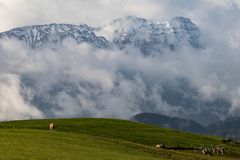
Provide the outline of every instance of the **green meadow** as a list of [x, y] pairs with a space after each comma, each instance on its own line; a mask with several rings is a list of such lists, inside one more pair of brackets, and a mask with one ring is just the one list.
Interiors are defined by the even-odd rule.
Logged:
[[[209, 159], [218, 160], [240, 160], [240, 146], [233, 144], [221, 144], [221, 137], [215, 137], [203, 135], [199, 135], [168, 129], [158, 127], [124, 120], [88, 118], [80, 118], [78, 119], [54, 119], [32, 120], [1, 122], [0, 125], [0, 142], [1, 146], [0, 153], [0, 159], [60, 159], [58, 160], [67, 159], [72, 160], [76, 159], [83, 160], [157, 160], [164, 160], [168, 159], [177, 160], [205, 160]], [[200, 150], [177, 150], [172, 148], [177, 147], [186, 148], [211, 147], [219, 144], [224, 145], [226, 152], [222, 155], [213, 154], [213, 156], [203, 155]], [[48, 130], [48, 125], [52, 122], [56, 124], [56, 128], [53, 132]], [[156, 149], [155, 145], [160, 143], [164, 144], [169, 149]]]

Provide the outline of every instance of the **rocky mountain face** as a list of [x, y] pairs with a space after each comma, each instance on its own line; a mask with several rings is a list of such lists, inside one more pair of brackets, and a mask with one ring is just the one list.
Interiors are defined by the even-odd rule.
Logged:
[[78, 43], [82, 43], [84, 42], [92, 44], [95, 47], [101, 48], [105, 48], [109, 46], [108, 41], [103, 37], [97, 37], [94, 32], [92, 28], [86, 25], [81, 25], [61, 24], [51, 24], [47, 25], [37, 25], [29, 26], [18, 28], [13, 29], [9, 31], [1, 33], [0, 36], [2, 38], [6, 37], [10, 38], [14, 38], [23, 41], [29, 46], [33, 48], [44, 47], [49, 47], [47, 46], [53, 47], [57, 45], [61, 44], [64, 39], [72, 39], [76, 41]]
[[126, 17], [120, 18], [115, 20], [108, 25], [102, 27], [94, 28], [84, 24], [82, 25], [60, 24], [38, 25], [29, 26], [17, 28], [11, 30], [6, 32], [0, 33], [0, 38], [8, 37], [9, 38], [13, 38], [24, 41], [29, 47], [36, 48], [46, 46], [50, 46], [52, 47], [61, 43], [65, 39], [72, 39], [79, 43], [85, 42], [90, 44], [95, 47], [100, 48], [110, 48], [116, 46], [121, 49], [129, 47], [135, 47], [140, 49], [144, 55], [158, 54], [167, 49], [170, 50], [174, 50], [181, 46], [184, 42], [195, 48], [201, 48], [201, 45], [199, 41], [200, 31], [196, 25], [192, 23], [190, 19], [182, 17], [176, 17], [172, 19], [168, 22], [154, 22], [150, 20], [135, 17], [131, 16]]
[[133, 46], [139, 48], [145, 56], [146, 55], [161, 53], [165, 49], [174, 50], [181, 46], [185, 42], [189, 43], [192, 47], [197, 48], [201, 48], [201, 45], [199, 41], [200, 31], [196, 25], [192, 23], [190, 19], [182, 17], [177, 17], [173, 18], [169, 21], [161, 22], [154, 22], [150, 20], [135, 17], [131, 16], [120, 18], [115, 20], [108, 25], [98, 28], [99, 35], [102, 35], [106, 37], [120, 48], [122, 49], [129, 46]]

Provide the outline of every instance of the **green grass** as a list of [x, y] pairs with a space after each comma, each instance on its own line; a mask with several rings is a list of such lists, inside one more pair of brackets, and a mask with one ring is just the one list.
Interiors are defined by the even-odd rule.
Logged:
[[155, 160], [154, 156], [149, 153], [145, 152], [140, 152], [136, 149], [129, 148], [118, 144], [100, 139], [96, 137], [83, 134], [68, 133], [62, 132], [51, 132], [47, 131], [31, 130], [19, 129], [15, 130], [3, 129], [0, 133], [1, 150], [0, 151], [0, 159], [57, 159], [61, 160], [64, 159], [86, 159], [95, 160], [104, 159], [108, 160], [117, 159], [121, 160], [124, 159], [141, 160], [139, 159], [150, 160]]
[[[139, 159], [143, 160], [160, 159], [187, 160], [214, 159], [218, 160], [223, 159], [240, 159], [240, 148], [236, 146], [225, 145], [227, 153], [223, 156], [215, 155], [213, 157], [201, 155], [200, 151], [192, 151], [156, 150], [154, 146], [158, 143], [163, 143], [168, 147], [177, 147], [175, 146], [187, 147], [214, 146], [221, 143], [220, 138], [216, 137], [197, 135], [143, 124], [123, 120], [105, 119], [96, 119], [84, 118], [82, 119], [56, 119], [34, 120], [18, 121], [4, 122], [0, 123], [0, 140], [1, 146], [0, 155], [0, 159], [83, 159], [92, 160], [97, 159], [99, 160], [104, 159], [115, 160], [119, 159], [132, 160]], [[48, 131], [48, 126], [51, 121], [57, 126], [55, 131]]]

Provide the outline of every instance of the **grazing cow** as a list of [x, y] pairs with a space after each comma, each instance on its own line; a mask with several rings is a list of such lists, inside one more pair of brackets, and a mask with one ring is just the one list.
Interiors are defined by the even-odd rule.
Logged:
[[165, 145], [163, 144], [157, 144], [156, 147], [157, 149], [164, 148], [165, 148]]
[[217, 154], [220, 153], [223, 155], [224, 151], [224, 146], [223, 146], [218, 145], [214, 147], [214, 154], [216, 151]]
[[50, 123], [49, 126], [49, 130], [55, 130], [56, 126], [54, 123]]
[[202, 154], [205, 155], [211, 155], [211, 157], [213, 153], [213, 149], [211, 148], [203, 148], [202, 150]]

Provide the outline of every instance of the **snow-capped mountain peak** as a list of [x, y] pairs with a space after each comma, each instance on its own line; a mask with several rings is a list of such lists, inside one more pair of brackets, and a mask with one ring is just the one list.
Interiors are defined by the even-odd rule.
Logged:
[[159, 21], [155, 22], [151, 20], [136, 17], [132, 16], [128, 16], [120, 18], [113, 21], [109, 24], [98, 28], [93, 28], [87, 25], [83, 24], [79, 25], [65, 24], [57, 24], [53, 23], [48, 25], [36, 25], [17, 28], [11, 30], [6, 32], [0, 33], [0, 38], [5, 37], [14, 38], [25, 42], [29, 47], [36, 48], [44, 46], [55, 46], [60, 44], [66, 38], [70, 38], [74, 40], [78, 43], [86, 42], [90, 44], [94, 47], [101, 48], [110, 48], [113, 46], [123, 49], [127, 48], [129, 46], [137, 48], [145, 55], [152, 55], [161, 53], [166, 49], [171, 51], [176, 50], [183, 45], [188, 44], [194, 48], [201, 48], [201, 45], [199, 41], [200, 31], [196, 25], [192, 23], [190, 19], [182, 17], [175, 17], [168, 21]]
[[17, 28], [11, 30], [0, 34], [0, 37], [4, 37], [15, 38], [21, 40], [22, 40], [28, 45], [34, 48], [59, 44], [66, 38], [70, 38], [74, 39], [78, 43], [84, 42], [91, 43], [93, 46], [103, 48], [101, 47], [105, 47], [109, 46], [107, 40], [103, 37], [97, 37], [94, 32], [92, 28], [86, 25], [79, 25], [63, 24], [59, 24], [51, 23], [53, 24], [45, 25], [35, 25]]
[[174, 50], [181, 46], [183, 41], [187, 41], [192, 47], [197, 48], [201, 48], [201, 45], [199, 41], [200, 31], [196, 25], [192, 23], [190, 19], [182, 17], [175, 17], [169, 21], [158, 21], [154, 22], [154, 21], [136, 17], [132, 16], [127, 16], [125, 17], [119, 18], [113, 21], [108, 25], [98, 28], [96, 33], [105, 37], [110, 41], [111, 41], [115, 44], [122, 49], [130, 45], [139, 48], [145, 55], [149, 55], [149, 54], [162, 52], [162, 50], [167, 48], [171, 50]]
[[185, 38], [187, 38], [189, 43], [194, 47], [197, 48], [201, 48], [201, 45], [199, 41], [200, 33], [200, 31], [198, 27], [193, 23], [192, 23], [190, 19], [183, 17], [175, 17], [171, 19], [170, 23], [173, 29], [179, 36], [179, 40], [181, 40], [185, 35]]

